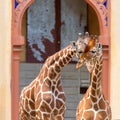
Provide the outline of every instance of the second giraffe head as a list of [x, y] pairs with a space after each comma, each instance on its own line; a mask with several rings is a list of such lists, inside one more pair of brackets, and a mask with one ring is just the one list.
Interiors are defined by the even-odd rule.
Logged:
[[96, 58], [102, 55], [102, 46], [99, 42], [98, 37], [95, 35], [89, 35], [89, 34], [87, 31], [83, 37], [80, 33], [80, 36], [77, 42], [76, 41], [76, 46], [78, 46], [77, 49], [77, 55], [78, 61], [76, 65], [76, 67], [78, 70], [81, 66], [86, 65], [88, 69], [89, 72], [91, 73], [94, 67], [96, 62]]

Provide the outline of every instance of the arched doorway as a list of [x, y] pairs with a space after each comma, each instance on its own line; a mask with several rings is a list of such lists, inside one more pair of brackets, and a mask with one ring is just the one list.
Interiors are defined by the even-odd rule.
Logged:
[[[18, 95], [19, 77], [19, 66], [20, 58], [21, 46], [24, 45], [24, 38], [21, 33], [21, 28], [22, 18], [24, 14], [24, 13], [29, 6], [35, 1], [33, 0], [28, 1], [24, 0], [17, 0], [17, 6], [14, 7], [14, 0], [13, 1], [13, 8], [12, 31], [12, 79], [11, 83], [12, 82], [11, 86], [12, 90], [12, 120], [14, 120], [18, 119]], [[103, 59], [103, 79], [105, 79], [105, 81], [103, 81], [103, 89], [106, 97], [109, 99], [109, 91], [110, 87], [109, 74], [109, 57], [110, 33], [110, 19], [109, 12], [108, 12], [110, 9], [110, 1], [108, 0], [100, 0], [102, 1], [96, 0], [85, 0], [94, 10], [96, 13], [97, 14], [100, 28], [100, 37], [99, 35], [100, 40], [104, 47], [103, 54], [104, 52]], [[107, 69], [107, 73], [106, 71]]]

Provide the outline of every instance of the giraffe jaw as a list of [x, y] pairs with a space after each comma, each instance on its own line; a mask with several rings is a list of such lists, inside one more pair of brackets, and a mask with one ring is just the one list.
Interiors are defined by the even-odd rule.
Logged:
[[76, 64], [76, 69], [80, 69], [83, 65], [83, 63], [79, 62]]

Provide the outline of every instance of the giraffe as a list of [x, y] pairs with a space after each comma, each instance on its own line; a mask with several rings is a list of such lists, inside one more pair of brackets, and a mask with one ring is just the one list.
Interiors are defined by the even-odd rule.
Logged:
[[76, 120], [111, 120], [111, 108], [102, 91], [102, 87], [101, 83], [102, 79], [102, 46], [103, 45], [99, 44], [98, 38], [97, 36], [89, 35], [89, 33], [86, 33], [85, 36], [80, 36], [83, 38], [85, 47], [83, 48], [85, 49], [80, 52], [81, 54], [78, 59], [79, 59], [77, 65], [76, 63], [76, 68], [79, 69], [82, 65], [86, 65], [88, 70], [90, 73], [91, 74], [90, 79], [91, 82], [90, 85], [83, 98], [79, 103], [77, 107], [76, 114]]
[[64, 115], [66, 108], [65, 100], [66, 102], [66, 100], [64, 91], [62, 87], [61, 78], [61, 72], [62, 68], [70, 62], [74, 56], [78, 56], [78, 54], [80, 50], [82, 44], [81, 43], [81, 38], [79, 38], [79, 40], [75, 42], [76, 41], [71, 42], [73, 43], [69, 45], [65, 48], [59, 51], [53, 55], [47, 58], [47, 59], [43, 65], [41, 70], [36, 78], [27, 86], [21, 91], [20, 100], [19, 106], [20, 106], [19, 110], [19, 114], [20, 120], [62, 120], [64, 119]]

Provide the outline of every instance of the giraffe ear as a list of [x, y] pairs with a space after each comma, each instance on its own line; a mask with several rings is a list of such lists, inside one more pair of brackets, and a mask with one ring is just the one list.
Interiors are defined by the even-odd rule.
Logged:
[[98, 44], [98, 49], [102, 49], [102, 45], [100, 44]]

